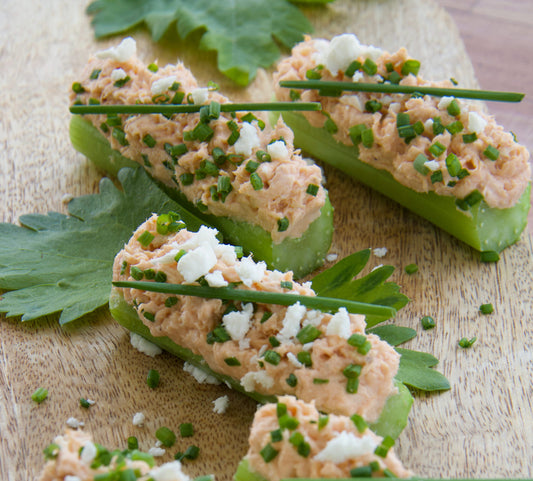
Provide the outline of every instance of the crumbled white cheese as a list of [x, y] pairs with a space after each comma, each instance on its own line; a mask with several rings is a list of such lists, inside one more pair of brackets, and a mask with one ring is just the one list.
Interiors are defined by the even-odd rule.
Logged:
[[151, 94], [154, 96], [160, 95], [167, 91], [173, 84], [177, 82], [177, 78], [174, 74], [174, 76], [169, 76], [158, 79], [152, 82], [151, 87]]
[[487, 122], [482, 116], [475, 112], [469, 112], [468, 117], [468, 130], [477, 134], [482, 134], [485, 129]]
[[[374, 61], [378, 60], [381, 55], [383, 54], [383, 50], [380, 48], [376, 47], [372, 45], [367, 45], [369, 46], [364, 46], [365, 50], [363, 55], [368, 58], [369, 58]], [[381, 77], [378, 81], [382, 81]]]
[[254, 390], [256, 383], [262, 386], [266, 389], [270, 389], [274, 384], [273, 378], [268, 375], [265, 371], [260, 371], [258, 372], [248, 372], [241, 378], [240, 382], [246, 392], [250, 392]]
[[440, 169], [440, 165], [438, 161], [434, 160], [429, 160], [431, 161], [426, 161], [424, 164], [430, 171], [434, 172]]
[[153, 357], [162, 353], [162, 349], [155, 344], [147, 340], [143, 337], [133, 332], [130, 332], [130, 342], [133, 347], [142, 353], [147, 355]]
[[297, 368], [301, 368], [305, 366], [298, 360], [296, 355], [294, 353], [290, 352], [288, 352], [287, 355], [287, 357], [289, 361], [293, 366]]
[[382, 247], [380, 248], [374, 248], [373, 250], [373, 254], [377, 257], [383, 257], [387, 254], [388, 250], [386, 247]]
[[250, 339], [248, 338], [244, 338], [239, 340], [239, 349], [242, 350], [246, 350], [250, 348]]
[[236, 273], [238, 274], [241, 280], [247, 287], [251, 287], [253, 283], [261, 281], [265, 273], [266, 269], [266, 263], [263, 261], [256, 263], [253, 261], [252, 256], [241, 258], [240, 262], [236, 263], [235, 268]]
[[[356, 71], [352, 77], [352, 81], [355, 82], [359, 82], [364, 81], [365, 75], [364, 77], [364, 73], [360, 71]], [[363, 111], [362, 108], [361, 111]]]
[[218, 379], [199, 368], [185, 361], [183, 368], [184, 371], [192, 375], [197, 382], [201, 384], [205, 383], [206, 384], [210, 384], [217, 385], [221, 383]]
[[205, 278], [207, 282], [210, 287], [225, 287], [229, 284], [224, 278], [221, 271], [220, 270], [216, 270], [213, 272], [205, 275]]
[[152, 447], [148, 450], [148, 454], [152, 455], [154, 457], [161, 457], [165, 455], [166, 451], [165, 449], [158, 447], [154, 447], [156, 446]]
[[117, 68], [112, 71], [110, 76], [111, 78], [114, 82], [122, 80], [126, 78], [127, 77], [127, 73], [121, 68]]
[[142, 427], [144, 423], [145, 419], [145, 415], [141, 412], [136, 412], [133, 417], [132, 424], [135, 426]]
[[444, 96], [439, 100], [438, 104], [438, 108], [442, 110], [446, 109], [455, 98], [452, 96]]
[[208, 244], [211, 248], [215, 249], [219, 245], [219, 241], [217, 238], [218, 230], [214, 228], [209, 228], [202, 225], [198, 231], [191, 236], [191, 238], [179, 245], [179, 248], [186, 251], [191, 250], [204, 244]]
[[97, 402], [95, 401], [90, 399], [86, 399], [86, 401], [88, 404], [92, 406], [93, 405]]
[[98, 453], [98, 451], [94, 443], [90, 441], [83, 446], [83, 447], [80, 454], [80, 459], [84, 464], [89, 465], [93, 462], [96, 457]]
[[155, 444], [155, 447], [161, 447], [162, 445], [162, 441], [158, 440], [157, 440]]
[[253, 314], [253, 303], [248, 303], [243, 305], [242, 311], [233, 311], [223, 316], [222, 321], [224, 327], [233, 340], [237, 340], [238, 341], [244, 338], [244, 337], [251, 327]]
[[208, 95], [209, 91], [208, 88], [196, 88], [198, 89], [194, 89], [191, 93], [191, 95], [193, 102], [193, 103], [197, 105], [206, 103], [208, 99]]
[[335, 253], [331, 253], [326, 255], [326, 260], [329, 262], [333, 262], [337, 260], [338, 256], [339, 255]]
[[336, 335], [343, 338], [348, 339], [352, 334], [351, 330], [349, 314], [345, 308], [341, 307], [338, 311], [330, 320], [326, 329], [326, 335]]
[[358, 437], [352, 432], [342, 431], [334, 438], [329, 441], [324, 449], [317, 454], [314, 459], [321, 462], [329, 461], [338, 464], [351, 459], [373, 452], [379, 444], [369, 435]]
[[149, 478], [155, 481], [190, 481], [190, 477], [182, 472], [180, 460], [179, 462], [178, 460], [166, 463], [158, 467], [152, 468], [148, 474]]
[[311, 326], [317, 327], [319, 326], [323, 318], [323, 314], [321, 311], [317, 310], [311, 310], [307, 311], [306, 316], [302, 324], [303, 326], [304, 327], [308, 325], [313, 325]]
[[130, 58], [136, 54], [136, 43], [134, 39], [130, 37], [125, 37], [119, 45], [110, 48], [96, 53], [95, 56], [101, 59], [111, 59], [120, 62], [127, 62]]
[[217, 264], [217, 258], [212, 247], [208, 244], [204, 244], [188, 252], [181, 257], [178, 262], [177, 267], [178, 272], [183, 276], [186, 283], [190, 283], [195, 281], [200, 277], [206, 275]]
[[307, 312], [307, 308], [298, 302], [287, 308], [285, 316], [282, 322], [283, 326], [277, 337], [280, 342], [285, 343], [291, 342], [299, 331], [301, 326], [301, 322]]
[[312, 59], [316, 65], [324, 64], [327, 53], [329, 49], [329, 41], [324, 39], [313, 39], [313, 46], [315, 51], [312, 55]]
[[369, 58], [376, 61], [384, 52], [380, 49], [371, 45], [364, 45], [360, 43], [357, 37], [353, 34], [343, 34], [333, 38], [330, 43], [328, 51], [325, 56], [325, 66], [332, 74], [336, 75], [341, 71], [345, 71], [352, 62], [360, 57]]
[[237, 257], [234, 246], [226, 244], [219, 244], [214, 247], [214, 251], [218, 259], [230, 266], [234, 265], [237, 261]]
[[213, 410], [214, 413], [221, 414], [225, 413], [229, 405], [229, 397], [226, 395], [224, 395], [212, 401], [213, 405], [214, 405]]
[[434, 122], [432, 118], [428, 119], [424, 122], [424, 129], [427, 130], [432, 131], [433, 125]]
[[307, 351], [311, 350], [314, 344], [314, 341], [312, 341], [302, 345], [302, 349], [305, 351]]
[[238, 139], [234, 145], [235, 153], [239, 155], [243, 155], [248, 158], [252, 153], [252, 149], [260, 146], [260, 142], [256, 127], [248, 122], [243, 122], [240, 129], [240, 135]]
[[69, 417], [66, 422], [67, 426], [73, 429], [77, 429], [80, 427], [84, 426], [84, 422], [80, 421], [77, 419], [73, 417]]
[[64, 477], [64, 481], [82, 481], [80, 477], [73, 475], [67, 475]]
[[273, 160], [284, 160], [288, 159], [289, 154], [286, 145], [283, 141], [280, 140], [273, 142], [267, 146], [267, 151]]

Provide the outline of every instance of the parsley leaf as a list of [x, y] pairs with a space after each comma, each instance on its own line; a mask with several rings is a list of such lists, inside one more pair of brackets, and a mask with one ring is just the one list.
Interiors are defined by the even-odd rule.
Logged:
[[399, 369], [395, 379], [410, 387], [425, 391], [434, 391], [449, 390], [451, 386], [445, 376], [439, 372], [432, 369], [438, 362], [438, 359], [428, 353], [399, 348], [395, 348], [401, 356]]
[[0, 300], [0, 312], [6, 312], [8, 317], [21, 315], [23, 322], [61, 311], [59, 319], [60, 324], [66, 324], [108, 303], [112, 276], [112, 266], [115, 255], [129, 239], [136, 228], [154, 212], [159, 213], [174, 211], [179, 213], [190, 229], [196, 230], [202, 222], [166, 196], [149, 178], [143, 169], [122, 169], [117, 176], [124, 190], [118, 190], [110, 180], [105, 178], [100, 181], [100, 193], [76, 198], [68, 204], [69, 216], [54, 212], [47, 215], [36, 214], [24, 215], [19, 220], [22, 226], [5, 223], [0, 224], [0, 289], [8, 290]]
[[201, 50], [216, 51], [218, 55], [218, 67], [220, 71], [241, 86], [246, 86], [255, 76], [257, 68], [270, 66], [279, 58], [280, 52], [277, 41], [288, 49], [303, 39], [303, 34], [312, 32], [312, 26], [299, 9], [285, 0], [231, 0], [214, 2], [209, 0], [97, 0], [89, 4], [86, 13], [93, 15], [92, 24], [97, 38], [121, 33], [143, 23], [148, 27], [154, 41], [159, 41], [168, 29], [174, 24], [180, 37], [185, 39], [191, 33], [199, 30], [203, 31], [199, 44]]

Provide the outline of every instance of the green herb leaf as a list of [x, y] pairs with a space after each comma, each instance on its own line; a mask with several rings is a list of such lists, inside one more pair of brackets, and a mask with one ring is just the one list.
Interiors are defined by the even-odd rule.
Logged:
[[[394, 271], [394, 266], [383, 266], [376, 269], [362, 278], [354, 279], [355, 276], [361, 272], [368, 262], [370, 255], [370, 248], [355, 253], [343, 259], [333, 266], [314, 277], [312, 281], [312, 287], [318, 296], [330, 297], [393, 307], [398, 310], [405, 306], [409, 300], [406, 296], [400, 293], [398, 284], [386, 281]], [[366, 315], [367, 326], [371, 327], [386, 320], [383, 316]]]
[[438, 364], [438, 359], [427, 353], [398, 348], [397, 352], [401, 354], [400, 365], [396, 378], [399, 381], [413, 388], [428, 391], [440, 391], [450, 389], [450, 385], [447, 379], [439, 372], [430, 368]]
[[412, 339], [417, 336], [416, 330], [411, 328], [393, 325], [387, 325], [377, 326], [373, 328], [366, 331], [369, 334], [374, 334], [378, 336], [389, 344], [393, 346], [397, 346], [408, 341]]
[[68, 204], [69, 216], [54, 212], [47, 215], [37, 214], [24, 215], [19, 219], [22, 226], [4, 223], [0, 224], [0, 237], [4, 240], [0, 245], [0, 288], [8, 290], [0, 300], [0, 312], [6, 312], [8, 317], [21, 315], [25, 321], [60, 312], [59, 322], [64, 325], [108, 303], [113, 261], [116, 254], [130, 238], [133, 231], [153, 213], [178, 212], [191, 230], [197, 230], [201, 222], [164, 194], [149, 178], [143, 169], [122, 169], [118, 176], [124, 191], [118, 190], [110, 179], [104, 178], [100, 183], [100, 193], [76, 198]]
[[212, 0], [197, 0], [193, 2], [185, 0], [96, 0], [88, 5], [87, 14], [93, 15], [92, 24], [97, 38], [121, 33], [143, 23], [148, 27], [154, 41], [159, 41], [173, 24], [180, 37], [184, 39], [197, 30], [201, 32], [199, 46], [199, 50], [216, 51], [219, 70], [238, 84], [245, 87], [255, 76], [258, 67], [270, 67], [280, 56], [279, 44], [289, 48], [303, 39], [303, 34], [312, 32], [312, 26], [299, 9], [285, 0], [234, 0], [230, 2], [217, 2], [215, 9]]

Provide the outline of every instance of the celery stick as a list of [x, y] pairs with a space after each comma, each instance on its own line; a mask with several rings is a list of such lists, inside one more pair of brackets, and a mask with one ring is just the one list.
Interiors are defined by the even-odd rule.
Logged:
[[[243, 389], [239, 380], [213, 371], [205, 362], [202, 356], [194, 354], [192, 351], [177, 344], [165, 336], [156, 337], [151, 335], [150, 331], [139, 318], [134, 308], [125, 301], [119, 289], [113, 288], [111, 292], [109, 303], [110, 311], [114, 319], [125, 328], [141, 336], [181, 359], [195, 366], [223, 382], [228, 384], [234, 389], [252, 398], [261, 403], [276, 402], [276, 397], [253, 392], [248, 392]], [[406, 425], [408, 416], [413, 400], [409, 391], [403, 384], [397, 382], [398, 393], [388, 399], [378, 420], [369, 427], [376, 433], [381, 436], [387, 435], [396, 438]]]
[[233, 480], [236, 481], [269, 481], [258, 473], [251, 471], [248, 461], [245, 457], [240, 462], [238, 466], [235, 474]]
[[286, 112], [282, 114], [286, 123], [293, 129], [295, 136], [295, 145], [316, 158], [343, 171], [356, 180], [360, 181], [394, 200], [481, 252], [493, 251], [498, 252], [518, 241], [527, 223], [527, 217], [530, 205], [530, 184], [514, 207], [503, 209], [490, 208], [483, 200], [465, 211], [460, 210], [455, 203], [455, 197], [438, 195], [433, 192], [419, 193], [398, 183], [389, 172], [377, 169], [359, 160], [357, 147], [345, 145], [338, 142], [323, 128], [312, 127], [303, 115], [291, 112]]
[[[226, 242], [236, 245], [241, 245], [247, 254], [253, 253], [255, 261], [264, 260], [270, 268], [285, 271], [292, 270], [296, 279], [302, 277], [321, 266], [331, 244], [333, 229], [333, 209], [328, 197], [321, 210], [321, 214], [299, 238], [287, 238], [277, 244], [273, 242], [270, 233], [256, 225], [226, 217], [219, 217], [202, 213], [178, 190], [169, 188], [156, 181], [161, 188], [171, 197], [208, 224], [217, 228], [223, 236]], [[73, 146], [80, 152], [86, 156], [100, 169], [109, 174], [114, 175], [123, 167], [137, 167], [139, 164], [123, 156], [119, 152], [112, 149], [108, 141], [91, 123], [80, 116], [73, 116], [70, 125], [70, 136]]]

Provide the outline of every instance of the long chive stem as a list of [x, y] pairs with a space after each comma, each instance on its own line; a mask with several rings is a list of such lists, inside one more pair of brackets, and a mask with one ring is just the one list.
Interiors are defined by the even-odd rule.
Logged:
[[[185, 104], [174, 105], [166, 104], [142, 104], [124, 105], [118, 104], [116, 105], [72, 105], [69, 111], [73, 114], [168, 114], [191, 113], [199, 112], [201, 108], [208, 104], [203, 105]], [[263, 103], [232, 103], [220, 104], [220, 112], [226, 112], [249, 111], [316, 111], [321, 110], [321, 105], [317, 102], [267, 102]]]
[[294, 89], [315, 89], [337, 91], [354, 91], [384, 93], [393, 93], [412, 94], [417, 93], [439, 97], [446, 96], [481, 100], [511, 102], [520, 102], [526, 94], [520, 93], [465, 89], [400, 85], [384, 83], [371, 83], [349, 82], [310, 80], [304, 81], [281, 81], [279, 86]]
[[397, 311], [391, 307], [333, 298], [316, 296], [306, 296], [294, 294], [259, 291], [222, 287], [210, 287], [165, 283], [137, 281], [116, 281], [112, 285], [122, 288], [130, 288], [169, 294], [185, 295], [206, 298], [216, 298], [226, 300], [233, 300], [245, 302], [253, 302], [289, 306], [298, 302], [306, 307], [323, 311], [336, 311], [343, 306], [348, 312], [356, 314], [384, 316], [392, 318]]

